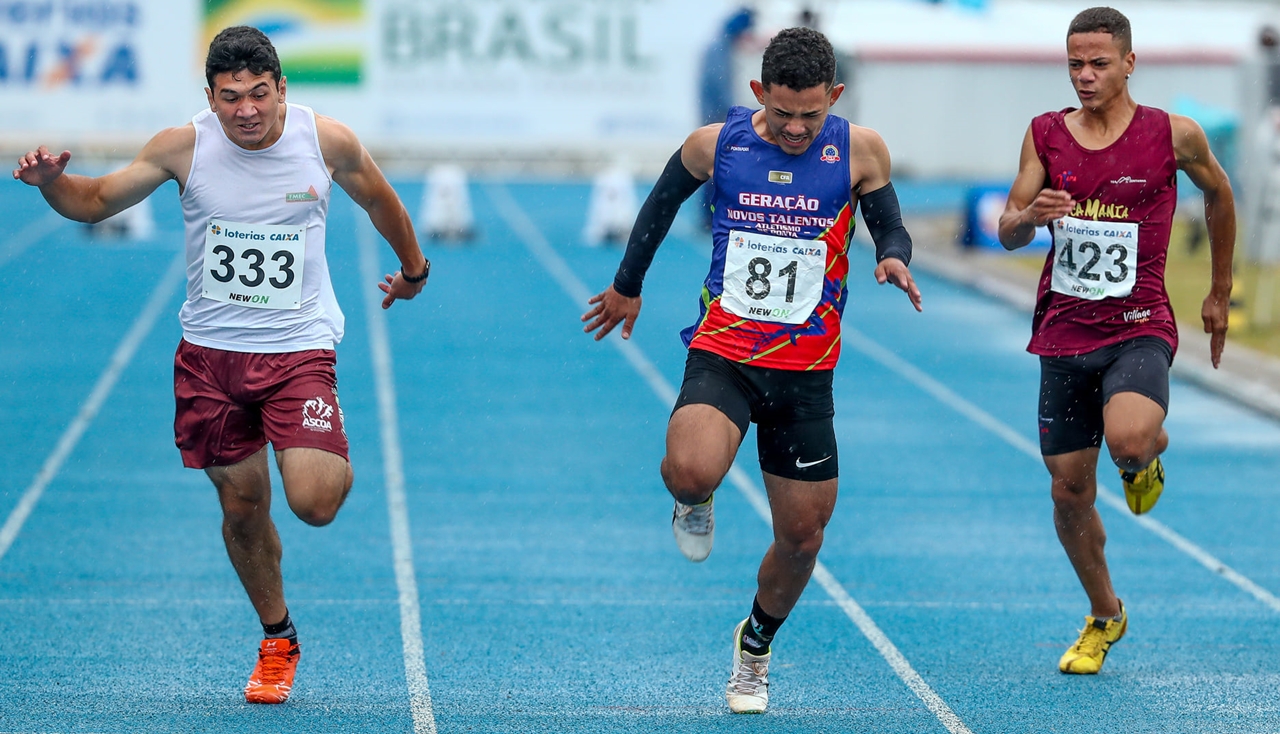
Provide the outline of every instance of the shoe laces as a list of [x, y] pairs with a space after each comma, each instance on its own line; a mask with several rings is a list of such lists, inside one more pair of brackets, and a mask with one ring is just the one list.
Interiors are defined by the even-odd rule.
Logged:
[[259, 684], [281, 684], [285, 680], [291, 660], [291, 653], [289, 649], [270, 652], [260, 652], [258, 666], [260, 674]]
[[710, 533], [713, 521], [713, 506], [711, 502], [695, 505], [688, 505], [677, 502], [676, 517], [683, 530], [691, 534], [702, 535]]
[[743, 695], [756, 695], [761, 687], [767, 687], [768, 659], [746, 660], [747, 654], [743, 653], [735, 664], [729, 683], [735, 693]]
[[1079, 638], [1073, 646], [1072, 651], [1085, 656], [1094, 657], [1101, 653], [1106, 642], [1106, 630], [1091, 623], [1081, 630]]

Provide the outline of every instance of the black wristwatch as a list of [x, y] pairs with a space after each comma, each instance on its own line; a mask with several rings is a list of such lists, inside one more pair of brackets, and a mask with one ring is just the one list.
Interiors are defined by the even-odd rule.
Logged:
[[423, 272], [418, 276], [408, 276], [402, 269], [401, 276], [404, 281], [411, 284], [416, 284], [427, 280], [430, 272], [430, 261], [424, 259], [425, 265]]

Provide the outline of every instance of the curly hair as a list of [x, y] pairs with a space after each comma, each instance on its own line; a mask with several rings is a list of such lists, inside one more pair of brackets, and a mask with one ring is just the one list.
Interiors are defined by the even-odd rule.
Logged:
[[233, 26], [220, 31], [210, 44], [206, 60], [206, 77], [210, 90], [214, 90], [214, 78], [219, 74], [227, 72], [236, 73], [247, 69], [253, 76], [270, 72], [278, 83], [282, 76], [280, 62], [275, 49], [268, 37], [259, 29], [248, 26]]
[[1132, 51], [1132, 39], [1130, 23], [1126, 16], [1111, 7], [1093, 7], [1080, 12], [1070, 23], [1067, 34], [1068, 39], [1073, 34], [1099, 32], [1112, 34], [1114, 40], [1119, 42], [1120, 51], [1126, 55]]
[[809, 89], [820, 85], [829, 88], [835, 83], [836, 61], [832, 45], [822, 33], [805, 27], [795, 27], [780, 31], [770, 42], [763, 55], [761, 78], [762, 85], [767, 88], [775, 84], [782, 85], [796, 91]]

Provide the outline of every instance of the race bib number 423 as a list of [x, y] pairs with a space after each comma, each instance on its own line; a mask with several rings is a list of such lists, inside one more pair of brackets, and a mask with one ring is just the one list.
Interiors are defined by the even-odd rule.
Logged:
[[298, 309], [301, 304], [306, 225], [268, 225], [248, 224], [211, 219], [206, 230], [202, 297], [222, 302], [253, 308], [287, 310]]
[[792, 324], [804, 324], [819, 302], [822, 294], [826, 267], [826, 243], [821, 240], [791, 239], [733, 229], [729, 234], [725, 262], [721, 303], [726, 312], [753, 320]]
[[1051, 289], [1056, 292], [1088, 300], [1130, 296], [1136, 281], [1138, 246], [1138, 224], [1123, 222], [1101, 222], [1064, 217], [1053, 224], [1054, 260], [1052, 271]]

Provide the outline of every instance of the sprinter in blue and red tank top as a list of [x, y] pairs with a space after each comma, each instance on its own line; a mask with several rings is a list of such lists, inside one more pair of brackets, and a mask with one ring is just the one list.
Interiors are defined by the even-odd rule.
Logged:
[[1169, 443], [1164, 426], [1169, 394], [1168, 372], [1177, 346], [1177, 330], [1164, 283], [1164, 269], [1176, 199], [1176, 173], [1180, 168], [1203, 193], [1212, 253], [1212, 285], [1201, 310], [1213, 365], [1218, 366], [1227, 328], [1235, 229], [1234, 202], [1228, 178], [1210, 150], [1205, 134], [1193, 120], [1135, 103], [1126, 85], [1135, 63], [1129, 21], [1115, 9], [1099, 7], [1080, 12], [1068, 27], [1067, 42], [1069, 73], [1082, 107], [1043, 114], [1032, 121], [1022, 147], [1020, 167], [999, 226], [999, 238], [1008, 250], [1026, 246], [1040, 226], [1050, 226], [1054, 243], [1040, 280], [1029, 351], [1041, 357], [1039, 432], [1043, 457], [1051, 476], [1057, 533], [1090, 601], [1091, 611], [1077, 641], [1059, 661], [1062, 673], [1097, 674], [1109, 649], [1127, 630], [1127, 612], [1113, 589], [1104, 553], [1105, 532], [1095, 508], [1097, 463], [1103, 439], [1121, 475], [1127, 504], [1136, 515], [1150, 510], [1162, 492], [1165, 472], [1159, 457]]
[[713, 186], [713, 247], [711, 267], [702, 289], [699, 320], [681, 334], [689, 350], [683, 384], [669, 423], [661, 476], [675, 500], [673, 530], [680, 550], [693, 562], [708, 557], [714, 532], [712, 494], [728, 472], [751, 421], [757, 423], [759, 459], [774, 519], [774, 540], [761, 565], [752, 613], [735, 629], [733, 667], [725, 697], [734, 713], [761, 713], [767, 707], [770, 642], [808, 584], [837, 495], [837, 453], [833, 426], [832, 371], [839, 357], [841, 315], [847, 299], [848, 248], [853, 229], [853, 208], [859, 202], [877, 251], [876, 281], [901, 287], [919, 311], [921, 297], [907, 268], [912, 251], [890, 180], [890, 156], [880, 135], [828, 113], [845, 88], [835, 83], [835, 57], [825, 36], [806, 27], [780, 31], [764, 52], [761, 79], [750, 84], [762, 109], [732, 108], [725, 122], [697, 129], [670, 161], [640, 212], [613, 285], [589, 301], [595, 305], [582, 319], [600, 340], [621, 322], [623, 339], [629, 338], [640, 309], [641, 280], [682, 203], [709, 178]]

